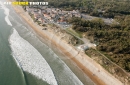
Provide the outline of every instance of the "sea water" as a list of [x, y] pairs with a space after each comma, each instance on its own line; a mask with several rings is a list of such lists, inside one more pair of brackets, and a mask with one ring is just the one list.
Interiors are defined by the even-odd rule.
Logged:
[[8, 40], [9, 37], [11, 33], [11, 29], [12, 27], [10, 26], [13, 26], [9, 23], [11, 23], [9, 20], [7, 11], [10, 11], [7, 9], [4, 8], [6, 7], [2, 7], [1, 3], [0, 5], [0, 85], [26, 85], [26, 82], [24, 77], [23, 72], [20, 68], [18, 68], [16, 63], [12, 55], [11, 56], [11, 51], [10, 46]]
[[[0, 14], [1, 12], [0, 19], [1, 26], [0, 29], [0, 85], [50, 85], [48, 84], [54, 85], [58, 84], [59, 85], [93, 85], [94, 83], [86, 76], [85, 76], [79, 68], [73, 64], [67, 64], [61, 59], [60, 58], [61, 55], [55, 54], [53, 50], [48, 47], [47, 45], [40, 41], [39, 37], [35, 34], [35, 33], [15, 12], [12, 8], [11, 6], [6, 6], [1, 3], [0, 6]], [[66, 65], [70, 65], [69, 67]], [[71, 69], [69, 68], [70, 66], [71, 68]]]

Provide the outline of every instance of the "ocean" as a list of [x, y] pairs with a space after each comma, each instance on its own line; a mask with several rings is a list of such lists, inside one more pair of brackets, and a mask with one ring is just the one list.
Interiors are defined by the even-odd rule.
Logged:
[[30, 26], [26, 24], [24, 20], [16, 13], [10, 5], [4, 5], [3, 2], [5, 0], [1, 0], [3, 1], [0, 1], [0, 47], [0, 85], [95, 85], [71, 60], [66, 60], [61, 58], [65, 55], [63, 55], [55, 49], [50, 48], [49, 46], [45, 44], [44, 40], [41, 41], [41, 38], [32, 30]]

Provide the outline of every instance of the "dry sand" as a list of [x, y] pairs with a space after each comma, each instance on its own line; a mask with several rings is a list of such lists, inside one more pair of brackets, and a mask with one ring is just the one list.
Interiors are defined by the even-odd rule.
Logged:
[[[64, 54], [69, 58], [74, 61], [79, 68], [81, 68], [84, 73], [92, 79], [92, 81], [93, 81], [98, 85], [123, 85], [123, 83], [122, 83], [117, 79], [105, 70], [97, 63], [90, 58], [85, 54], [81, 52], [80, 53], [70, 45], [61, 40], [61, 43], [57, 43], [57, 39], [58, 40], [62, 38], [59, 36], [57, 36], [54, 34], [55, 33], [47, 30], [42, 30], [42, 27], [39, 26], [35, 23], [33, 21], [27, 13], [25, 12], [24, 11], [20, 6], [15, 6], [13, 7], [18, 14], [25, 20], [38, 35], [44, 39], [51, 40], [51, 42], [52, 44], [57, 46], [57, 48], [61, 50], [63, 53]], [[66, 50], [71, 47], [71, 52], [68, 51], [70, 50]], [[52, 38], [53, 36], [53, 40]], [[75, 56], [76, 55], [78, 56]]]

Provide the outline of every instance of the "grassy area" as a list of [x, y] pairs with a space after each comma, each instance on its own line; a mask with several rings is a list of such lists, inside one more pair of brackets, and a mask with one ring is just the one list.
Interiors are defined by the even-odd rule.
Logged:
[[35, 19], [33, 14], [29, 14], [34, 22], [35, 22]]
[[92, 57], [92, 52], [96, 53], [95, 52], [95, 50], [90, 48], [91, 49], [86, 50], [85, 53], [87, 55], [90, 57]]
[[109, 56], [107, 52], [100, 51], [98, 51], [109, 59], [112, 60], [110, 56], [110, 54]]
[[69, 28], [67, 28], [66, 31], [74, 35], [75, 36], [80, 37], [78, 38], [82, 38], [82, 33], [80, 31], [80, 33], [73, 30]]
[[[127, 73], [123, 70], [122, 71], [122, 67], [121, 69], [118, 65], [115, 64], [110, 60], [109, 59], [110, 56], [108, 55], [104, 52], [99, 51], [99, 53], [97, 50], [93, 49], [90, 49], [85, 51], [86, 55], [87, 55], [93, 59], [98, 63], [105, 69], [110, 73], [115, 75], [113, 76], [116, 76], [120, 81], [121, 79], [119, 78], [121, 78], [125, 79], [126, 75], [128, 77]], [[118, 71], [118, 73], [114, 73], [117, 71]]]

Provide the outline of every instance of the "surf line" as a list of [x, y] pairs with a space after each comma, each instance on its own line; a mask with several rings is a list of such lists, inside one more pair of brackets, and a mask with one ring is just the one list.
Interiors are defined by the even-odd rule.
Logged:
[[10, 55], [12, 55], [18, 67], [19, 67], [23, 77], [25, 85], [27, 85], [27, 82], [25, 76], [24, 71], [22, 67], [13, 53]]
[[4, 14], [7, 15], [5, 17], [5, 21], [6, 21], [8, 25], [12, 26], [12, 24], [9, 19], [9, 14], [10, 10], [0, 1], [1, 8], [4, 10]]
[[9, 39], [11, 49], [12, 49], [14, 56], [15, 54], [14, 58], [15, 56], [17, 60], [18, 61], [20, 66], [22, 67], [23, 71], [27, 72], [35, 76], [39, 79], [41, 79], [51, 85], [58, 85], [56, 80], [54, 74], [49, 65], [39, 52], [27, 41], [25, 40], [21, 37], [20, 36], [16, 30], [14, 29], [12, 34]]

